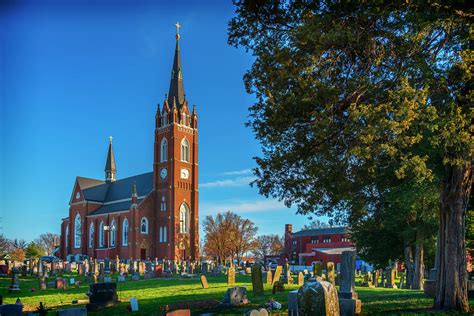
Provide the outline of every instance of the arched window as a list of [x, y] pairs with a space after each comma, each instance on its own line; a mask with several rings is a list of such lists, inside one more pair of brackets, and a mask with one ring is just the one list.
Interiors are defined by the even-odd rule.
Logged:
[[79, 214], [77, 214], [75, 218], [74, 225], [74, 244], [75, 248], [80, 248], [81, 246], [81, 218]]
[[148, 221], [146, 217], [143, 217], [141, 220], [141, 233], [144, 234], [148, 234]]
[[125, 218], [122, 225], [122, 246], [128, 246], [129, 227], [129, 223], [127, 218]]
[[161, 142], [161, 144], [160, 149], [161, 147], [160, 154], [160, 162], [166, 162], [168, 157], [168, 143], [166, 138], [163, 138]]
[[166, 200], [165, 196], [162, 196], [162, 199], [160, 209], [162, 211], [166, 211]]
[[116, 224], [115, 219], [114, 219], [111, 224], [110, 231], [110, 246], [113, 247], [115, 246], [116, 242]]
[[186, 233], [188, 232], [189, 222], [189, 210], [188, 206], [184, 203], [180, 205], [180, 233]]
[[159, 230], [159, 241], [160, 243], [163, 242], [163, 227], [160, 227]]
[[187, 118], [186, 113], [182, 113], [182, 125], [187, 125]]
[[104, 222], [102, 221], [99, 226], [99, 247], [104, 247]]
[[94, 224], [92, 223], [90, 224], [89, 235], [89, 248], [93, 248], [94, 236]]
[[189, 162], [190, 160], [190, 148], [189, 143], [185, 137], [181, 142], [181, 161]]
[[165, 225], [163, 228], [163, 242], [167, 242], [167, 229]]
[[162, 118], [162, 126], [168, 125], [167, 124], [167, 112], [164, 112]]

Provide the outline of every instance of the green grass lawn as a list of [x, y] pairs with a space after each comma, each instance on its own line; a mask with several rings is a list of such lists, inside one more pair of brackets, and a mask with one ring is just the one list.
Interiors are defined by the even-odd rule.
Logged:
[[[199, 278], [189, 279], [181, 279], [177, 277], [165, 279], [157, 279], [134, 281], [129, 281], [122, 283], [118, 283], [118, 291], [119, 299], [123, 302], [118, 305], [96, 313], [102, 315], [113, 315], [128, 314], [127, 306], [130, 298], [135, 296], [138, 300], [140, 312], [135, 315], [161, 315], [160, 307], [179, 301], [205, 299], [222, 300], [227, 288], [226, 275], [208, 276], [209, 289], [202, 289]], [[356, 289], [362, 302], [362, 310], [364, 315], [384, 314], [403, 315], [416, 315], [409, 312], [413, 309], [425, 314], [435, 314], [428, 310], [432, 304], [432, 299], [425, 297], [421, 291], [407, 290], [381, 289], [382, 288], [371, 289], [363, 287], [357, 287]], [[74, 279], [83, 281], [79, 288], [71, 287], [65, 290], [48, 289], [44, 291], [29, 292], [32, 287], [38, 288], [37, 278], [25, 277], [20, 277], [21, 291], [13, 294], [8, 294], [8, 288], [10, 284], [10, 278], [0, 277], [0, 295], [3, 295], [4, 303], [14, 303], [19, 296], [25, 306], [24, 310], [34, 311], [41, 301], [45, 303], [47, 308], [55, 309], [71, 306], [73, 300], [87, 300], [85, 293], [89, 290], [89, 285], [84, 282], [84, 278], [74, 275]], [[251, 276], [236, 275], [237, 286], [247, 286], [250, 304], [240, 308], [216, 311], [220, 313], [241, 315], [250, 308], [256, 308], [272, 298], [283, 304], [281, 312], [273, 315], [287, 315], [287, 291], [298, 289], [298, 285], [286, 286], [284, 292], [271, 295], [271, 286], [265, 285], [265, 296], [253, 296], [251, 289]], [[474, 300], [470, 300], [471, 306], [474, 306]]]

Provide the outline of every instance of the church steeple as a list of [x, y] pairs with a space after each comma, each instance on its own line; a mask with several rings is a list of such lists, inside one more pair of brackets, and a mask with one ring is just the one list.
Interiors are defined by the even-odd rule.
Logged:
[[179, 108], [183, 104], [185, 99], [184, 94], [184, 88], [182, 75], [182, 71], [180, 57], [180, 49], [179, 42], [180, 36], [179, 31], [180, 25], [178, 21], [175, 25], [176, 27], [176, 45], [173, 64], [171, 75], [171, 79], [169, 91], [168, 96], [168, 103], [173, 105], [173, 99], [176, 98], [177, 105]]
[[109, 139], [110, 143], [109, 144], [107, 157], [105, 169], [105, 175], [106, 181], [107, 183], [114, 182], [116, 179], [116, 170], [114, 154], [112, 144], [112, 136], [110, 136]]

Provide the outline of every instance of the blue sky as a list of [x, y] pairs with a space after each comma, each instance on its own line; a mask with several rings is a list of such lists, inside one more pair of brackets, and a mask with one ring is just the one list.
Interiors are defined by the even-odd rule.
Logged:
[[260, 148], [250, 129], [244, 126], [253, 97], [245, 92], [242, 77], [253, 61], [253, 55], [227, 45], [227, 24], [234, 11], [231, 1], [185, 1], [123, 2], [104, 1], [100, 6], [90, 2], [64, 1], [14, 1], [0, 7], [0, 209], [2, 231], [7, 237], [31, 240], [45, 232], [59, 232], [61, 218], [68, 216], [68, 202], [76, 175], [102, 179], [109, 134], [113, 135], [118, 179], [152, 171], [154, 118], [157, 103], [162, 103], [168, 90], [174, 47], [175, 22], [181, 23], [181, 55], [186, 98], [197, 107], [199, 120], [200, 208], [200, 222], [207, 215], [229, 210], [251, 219], [258, 225], [260, 234], [274, 233], [283, 234], [284, 223], [292, 223], [297, 230], [308, 220], [277, 201], [260, 196], [249, 184], [253, 177], [249, 170], [256, 165], [252, 158], [260, 153]]

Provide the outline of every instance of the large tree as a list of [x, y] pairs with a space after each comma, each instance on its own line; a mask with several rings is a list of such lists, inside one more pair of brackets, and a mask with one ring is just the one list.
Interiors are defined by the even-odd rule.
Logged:
[[466, 207], [472, 183], [471, 161], [473, 144], [470, 126], [469, 88], [472, 84], [470, 66], [472, 59], [469, 49], [469, 19], [473, 14], [471, 7], [458, 6], [456, 2], [425, 2], [362, 3], [335, 1], [236, 1], [236, 15], [229, 23], [229, 43], [251, 50], [256, 59], [244, 79], [248, 92], [256, 95], [257, 101], [250, 109], [250, 124], [263, 147], [262, 156], [257, 158], [256, 184], [262, 194], [278, 198], [288, 205], [297, 205], [299, 212], [305, 214], [330, 215], [339, 220], [369, 215], [381, 208], [380, 198], [398, 184], [434, 182], [440, 190], [437, 293], [434, 308], [468, 311], [465, 245], [465, 225]]
[[204, 248], [207, 255], [215, 257], [220, 262], [236, 259], [240, 260], [246, 252], [253, 251], [256, 245], [255, 236], [258, 230], [253, 222], [238, 215], [230, 211], [223, 213], [218, 213], [215, 217], [208, 215], [205, 219], [203, 223], [205, 234]]

